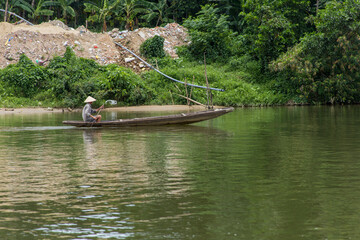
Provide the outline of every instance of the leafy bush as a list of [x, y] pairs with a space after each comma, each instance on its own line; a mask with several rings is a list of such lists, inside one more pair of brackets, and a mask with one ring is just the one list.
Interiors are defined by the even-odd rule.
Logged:
[[160, 58], [165, 57], [164, 44], [164, 38], [163, 38], [160, 36], [156, 35], [152, 38], [150, 38], [143, 42], [140, 47], [140, 54], [148, 58]]
[[89, 59], [77, 58], [71, 48], [68, 47], [63, 57], [56, 57], [52, 60], [47, 68], [50, 76], [50, 87], [56, 99], [66, 106], [74, 107], [83, 105], [83, 101], [89, 94], [97, 98], [102, 98], [98, 95], [99, 87], [99, 81], [97, 80], [103, 73], [103, 68], [94, 61]]
[[48, 76], [47, 71], [43, 68], [39, 66], [34, 64], [26, 55], [21, 55], [18, 64], [10, 65], [2, 71], [0, 75], [0, 79], [11, 94], [20, 97], [31, 97], [40, 91], [46, 88], [46, 83]]
[[102, 90], [100, 92], [103, 98], [115, 100], [122, 103], [124, 105], [129, 105], [136, 104], [134, 105], [144, 104], [151, 95], [151, 90], [141, 81], [140, 77], [127, 68], [122, 67], [112, 64], [114, 65], [109, 65], [105, 68], [106, 72], [100, 80], [99, 84], [100, 84]]
[[251, 77], [246, 80], [249, 82], [254, 82], [259, 83], [264, 82], [264, 76], [261, 72], [261, 63], [258, 61], [254, 60], [251, 56], [247, 55], [243, 55], [240, 57], [233, 57], [229, 58], [229, 64], [230, 68], [228, 69], [231, 71], [235, 71], [247, 73], [251, 73]]

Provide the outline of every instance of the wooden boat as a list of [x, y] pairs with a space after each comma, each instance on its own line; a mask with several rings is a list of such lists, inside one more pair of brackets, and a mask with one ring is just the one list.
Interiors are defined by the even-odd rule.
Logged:
[[63, 121], [63, 124], [68, 125], [79, 127], [122, 127], [145, 126], [155, 126], [175, 124], [189, 124], [207, 120], [212, 119], [233, 111], [235, 109], [231, 107], [229, 108], [222, 108], [196, 112], [176, 114], [174, 115], [159, 116], [151, 117], [138, 118], [128, 119], [122, 119], [111, 121], [102, 121], [98, 123], [94, 123], [81, 121]]

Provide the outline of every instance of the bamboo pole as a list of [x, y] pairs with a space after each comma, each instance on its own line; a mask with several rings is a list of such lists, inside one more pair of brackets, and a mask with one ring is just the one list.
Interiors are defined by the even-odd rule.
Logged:
[[[191, 86], [190, 94], [189, 98], [191, 98], [193, 89], [193, 86]], [[193, 80], [192, 84], [194, 84], [194, 81], [195, 77], [193, 75]]]
[[180, 88], [175, 84], [177, 83], [174, 83], [175, 87], [177, 88], [180, 93], [181, 93], [181, 92]]
[[7, 22], [8, 18], [7, 20], [8, 14], [8, 0], [6, 0], [5, 7], [4, 22]]
[[183, 98], [187, 99], [192, 102], [194, 102], [194, 103], [205, 107], [206, 109], [207, 106], [196, 101], [185, 96], [178, 94], [174, 93], [177, 95]]
[[169, 89], [169, 91], [171, 97], [172, 103], [174, 106], [174, 102], [173, 98], [172, 93]]
[[[205, 75], [207, 90], [207, 107], [208, 109], [213, 108], [212, 103], [212, 99], [211, 92], [208, 81], [206, 66], [206, 54], [204, 51], [204, 61], [205, 71]], [[209, 97], [211, 100], [211, 104], [210, 102], [209, 104]], [[210, 108], [210, 103], [211, 105], [211, 106]]]
[[184, 82], [185, 88], [185, 89], [187, 100], [187, 105], [190, 106], [189, 95], [188, 94], [187, 85], [187, 81], [185, 77], [185, 84]]

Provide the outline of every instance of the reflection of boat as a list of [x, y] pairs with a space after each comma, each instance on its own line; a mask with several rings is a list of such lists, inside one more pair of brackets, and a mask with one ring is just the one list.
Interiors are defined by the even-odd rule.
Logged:
[[143, 126], [155, 126], [175, 124], [189, 124], [202, 121], [208, 120], [225, 114], [233, 111], [232, 107], [228, 108], [223, 108], [204, 111], [188, 113], [184, 113], [172, 115], [163, 116], [147, 117], [142, 118], [122, 119], [111, 121], [102, 121], [98, 123], [85, 122], [81, 121], [63, 121], [63, 124], [70, 125], [78, 127], [120, 127]]

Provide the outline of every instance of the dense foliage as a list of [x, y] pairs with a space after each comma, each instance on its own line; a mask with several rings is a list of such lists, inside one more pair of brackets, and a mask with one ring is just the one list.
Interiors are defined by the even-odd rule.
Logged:
[[[189, 96], [199, 102], [206, 103], [206, 93], [203, 89], [189, 88], [185, 89], [184, 85], [173, 82], [154, 71], [145, 72], [140, 76], [128, 69], [115, 65], [102, 66], [91, 60], [76, 57], [70, 47], [63, 56], [58, 56], [51, 60], [47, 67], [34, 65], [24, 54], [19, 62], [0, 71], [0, 101], [2, 106], [8, 107], [31, 106], [76, 107], [82, 106], [85, 98], [90, 95], [98, 99], [97, 104], [101, 104], [110, 99], [118, 101], [120, 106], [148, 104], [187, 104], [186, 100], [178, 95]], [[226, 89], [226, 93], [214, 92], [214, 104], [238, 106], [251, 105], [263, 105], [280, 104], [284, 102], [284, 97], [269, 90], [245, 82], [252, 76], [246, 72], [233, 71], [226, 66], [216, 65], [207, 66], [208, 78], [211, 86]], [[159, 61], [159, 65], [165, 73], [181, 80], [200, 85], [205, 85], [204, 66], [193, 62], [185, 62], [168, 58], [164, 58]]]
[[49, 75], [43, 71], [41, 67], [34, 64], [29, 58], [22, 54], [19, 61], [17, 65], [11, 65], [4, 70], [5, 71], [0, 72], [0, 80], [3, 84], [3, 86], [7, 89], [7, 95], [13, 96], [26, 97], [32, 97], [40, 90], [44, 90], [47, 86], [46, 80]]
[[[219, 104], [231, 105], [284, 103], [289, 100], [299, 103], [360, 103], [359, 76], [360, 0], [248, 0], [244, 1], [230, 0], [219, 0], [209, 4], [204, 0], [95, 0], [91, 1], [37, 0], [0, 0], [0, 8], [14, 12], [36, 23], [58, 18], [74, 28], [88, 21], [92, 30], [105, 31], [112, 27], [131, 30], [141, 27], [154, 27], [175, 21], [187, 27], [191, 42], [189, 46], [177, 48], [180, 59], [172, 60], [152, 52], [151, 56], [156, 58], [162, 70], [181, 80], [197, 79], [195, 69], [203, 68], [204, 60], [212, 65], [208, 69], [216, 68], [211, 85], [228, 89], [225, 93], [214, 93]], [[126, 104], [161, 103], [184, 102], [170, 93], [176, 91], [166, 79], [151, 72], [138, 76], [125, 69], [115, 66], [102, 67], [89, 60], [73, 58], [68, 51], [69, 56], [57, 57], [45, 69], [33, 64], [24, 56], [17, 64], [0, 71], [0, 79], [3, 83], [0, 88], [2, 98], [19, 97], [45, 99], [55, 99], [54, 102], [74, 106], [79, 104], [84, 95], [91, 93], [99, 98], [115, 98]], [[160, 42], [142, 46], [142, 53], [146, 55], [145, 47], [159, 45], [151, 50], [162, 51]], [[194, 88], [193, 93], [199, 100], [206, 96]], [[7, 21], [14, 22], [16, 17], [0, 15]]]
[[287, 52], [273, 63], [273, 68], [289, 76], [289, 87], [296, 86], [297, 92], [303, 101], [310, 102], [332, 103], [336, 102], [343, 103], [358, 103], [360, 100], [360, 38], [360, 5], [358, 1], [347, 1], [343, 2], [332, 2], [327, 5], [326, 9], [320, 11], [315, 20], [315, 24], [317, 31], [308, 34], [302, 38], [300, 43]]
[[195, 60], [203, 59], [204, 52], [206, 54], [208, 61], [215, 61], [217, 60], [222, 61], [227, 58], [230, 54], [230, 44], [232, 33], [229, 29], [229, 23], [226, 16], [218, 14], [218, 10], [212, 5], [205, 5], [197, 15], [196, 19], [191, 17], [184, 22], [184, 26], [189, 29], [189, 35], [191, 36], [192, 44], [187, 48]]
[[0, 71], [0, 85], [1, 101], [3, 105], [17, 105], [17, 101], [12, 97], [24, 97], [33, 100], [28, 104], [35, 105], [50, 106], [77, 107], [82, 105], [85, 98], [90, 95], [98, 99], [104, 100], [109, 99], [116, 100], [122, 105], [145, 104], [148, 99], [151, 99], [152, 91], [141, 80], [141, 78], [130, 70], [116, 65], [100, 66], [95, 61], [76, 57], [71, 49], [67, 47], [67, 50], [63, 57], [58, 56], [53, 59], [47, 67], [43, 67], [33, 64], [24, 54], [17, 64], [11, 65]]
[[152, 38], [150, 38], [143, 42], [140, 47], [140, 54], [148, 58], [161, 58], [165, 57], [164, 44], [164, 38], [163, 38], [160, 36], [156, 35]]

